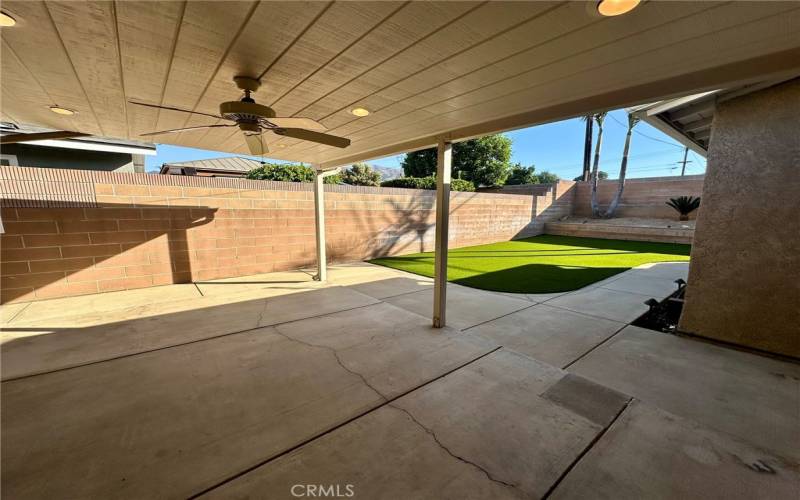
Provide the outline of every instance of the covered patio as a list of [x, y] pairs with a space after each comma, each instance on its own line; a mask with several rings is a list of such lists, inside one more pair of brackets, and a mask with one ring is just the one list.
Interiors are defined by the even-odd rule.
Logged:
[[686, 263], [645, 265], [576, 292], [546, 296], [513, 296], [450, 285], [449, 308], [455, 326], [432, 330], [429, 323], [433, 283], [427, 279], [367, 264], [332, 266], [325, 285], [311, 280], [311, 272], [299, 271], [29, 303], [3, 309], [3, 492], [13, 498], [48, 498], [68, 492], [75, 497], [289, 497], [309, 485], [351, 485], [357, 498], [584, 498], [588, 496], [708, 496], [790, 498], [798, 487], [797, 448], [785, 436], [795, 433], [798, 365], [627, 325], [645, 310], [646, 297], [668, 294], [687, 273]]
[[[797, 291], [797, 177], [787, 174], [795, 167], [800, 65], [800, 8], [790, 2], [645, 2], [624, 16], [602, 17], [595, 2], [3, 2], [2, 11], [13, 22], [2, 29], [2, 120], [44, 126], [61, 138], [95, 135], [134, 139], [152, 131], [213, 125], [158, 137], [163, 143], [248, 154], [256, 147], [270, 157], [314, 164], [315, 267], [202, 280], [174, 253], [198, 254], [186, 232], [225, 225], [230, 212], [257, 209], [237, 194], [222, 214], [185, 197], [217, 185], [159, 186], [159, 201], [150, 181], [102, 192], [89, 180], [67, 200], [26, 187], [7, 206], [41, 219], [8, 221], [22, 227], [63, 229], [48, 210], [141, 211], [146, 202], [166, 214], [184, 208], [180, 237], [173, 224], [144, 221], [153, 237], [169, 238], [164, 286], [34, 301], [12, 301], [2, 305], [2, 489], [9, 498], [284, 498], [324, 496], [367, 498], [792, 498], [800, 489], [800, 390]], [[446, 284], [452, 144], [469, 138], [689, 94], [757, 84], [758, 92], [715, 104], [703, 208], [695, 230], [692, 263], [646, 264], [570, 293], [515, 296]], [[354, 162], [430, 147], [438, 148], [434, 280], [362, 263], [328, 265], [325, 176]], [[257, 122], [229, 131], [223, 107], [240, 96], [233, 78], [260, 83], [244, 93], [284, 120], [311, 119], [348, 148], [303, 141], [311, 135]], [[661, 301], [675, 290], [675, 279], [689, 281], [681, 336], [632, 327], [651, 297]], [[260, 208], [299, 210], [304, 192], [296, 195]], [[741, 186], [751, 157], [758, 157], [764, 174]], [[238, 254], [216, 265], [246, 270]], [[137, 245], [112, 241], [123, 254]], [[89, 272], [106, 273], [92, 256]]]

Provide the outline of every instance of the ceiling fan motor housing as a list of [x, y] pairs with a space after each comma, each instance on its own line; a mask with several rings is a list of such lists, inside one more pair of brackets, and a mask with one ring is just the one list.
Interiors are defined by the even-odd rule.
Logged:
[[270, 107], [258, 104], [254, 102], [240, 101], [228, 101], [220, 104], [220, 115], [238, 123], [242, 122], [249, 123], [257, 123], [262, 119], [267, 119], [275, 117], [275, 113]]

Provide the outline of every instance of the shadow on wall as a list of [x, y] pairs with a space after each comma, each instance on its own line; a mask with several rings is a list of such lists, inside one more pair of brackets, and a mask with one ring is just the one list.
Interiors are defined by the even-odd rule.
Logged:
[[547, 222], [553, 222], [571, 216], [573, 212], [573, 205], [577, 190], [575, 181], [560, 181], [556, 183], [544, 185], [540, 184], [509, 186], [508, 192], [513, 194], [529, 192], [532, 196], [531, 221], [524, 229], [515, 235], [513, 239], [519, 239], [538, 235], [543, 233]]
[[[342, 261], [351, 260], [354, 253], [360, 254], [362, 260], [403, 253], [421, 252], [432, 247], [435, 224], [435, 195], [423, 192], [410, 197], [406, 203], [392, 202], [394, 210], [360, 210], [350, 211], [345, 214], [333, 212], [331, 217], [326, 214], [326, 225], [346, 225], [353, 228], [353, 236], [344, 238], [333, 235], [328, 236], [327, 253], [329, 261]], [[400, 214], [393, 218], [391, 214]], [[380, 216], [373, 216], [377, 212]]]
[[166, 284], [193, 282], [192, 263], [194, 259], [189, 247], [189, 230], [212, 223], [217, 209], [203, 206], [134, 205], [126, 204], [10, 199], [3, 200], [2, 215], [4, 230], [0, 258], [3, 267], [2, 288], [2, 302], [40, 299], [66, 295], [74, 295]]

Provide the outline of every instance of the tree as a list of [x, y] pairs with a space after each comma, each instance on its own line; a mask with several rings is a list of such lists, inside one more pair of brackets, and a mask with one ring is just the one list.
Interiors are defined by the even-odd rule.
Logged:
[[[598, 176], [599, 180], [604, 180], [608, 178], [608, 176], [607, 172], [603, 171], [598, 171]], [[584, 177], [580, 176], [578, 176], [573, 179], [575, 181], [582, 181]]]
[[557, 174], [551, 173], [547, 171], [543, 171], [538, 174], [538, 183], [543, 184], [551, 184], [556, 183], [561, 179]]
[[592, 217], [599, 217], [599, 210], [597, 198], [598, 175], [600, 154], [601, 150], [603, 131], [603, 122], [607, 112], [594, 114], [594, 119], [598, 126], [598, 131], [597, 142], [595, 146], [594, 160], [593, 164], [591, 182], [592, 187], [591, 194], [591, 201]]
[[[247, 174], [247, 178], [257, 180], [266, 180], [288, 182], [313, 182], [315, 174], [314, 170], [310, 167], [300, 164], [281, 164], [263, 163], [262, 165], [251, 170]], [[341, 181], [341, 175], [333, 175], [324, 178], [323, 182], [327, 184], [339, 184]]]
[[625, 180], [627, 168], [628, 158], [633, 129], [640, 119], [632, 114], [628, 114], [628, 124], [626, 137], [624, 145], [623, 156], [621, 162], [617, 191], [608, 209], [605, 214], [605, 217], [610, 218], [613, 216], [621, 200], [621, 199], [625, 185]]
[[519, 163], [517, 163], [512, 166], [509, 176], [506, 181], [505, 185], [512, 185], [535, 184], [539, 183], [539, 179], [535, 172], [535, 166], [524, 167]]
[[585, 122], [584, 156], [582, 175], [574, 180], [588, 181], [590, 176], [590, 171], [591, 151], [593, 130], [592, 132], [593, 119], [593, 115], [587, 115], [580, 118]]
[[[477, 186], [489, 186], [502, 185], [509, 176], [512, 140], [503, 135], [491, 135], [454, 144], [452, 164], [452, 177], [471, 181]], [[403, 170], [406, 177], [425, 177], [435, 175], [437, 158], [436, 148], [407, 153], [402, 163]]]
[[365, 163], [357, 163], [342, 172], [341, 177], [343, 184], [365, 186], [379, 186], [381, 181], [381, 174]]

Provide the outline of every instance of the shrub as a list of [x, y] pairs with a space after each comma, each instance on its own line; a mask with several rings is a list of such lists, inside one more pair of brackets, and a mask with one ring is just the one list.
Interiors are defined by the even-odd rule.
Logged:
[[379, 186], [381, 179], [381, 173], [373, 170], [372, 167], [365, 163], [357, 163], [342, 172], [341, 177], [343, 183], [351, 185], [370, 186]]
[[676, 198], [671, 198], [666, 204], [679, 212], [680, 215], [679, 220], [684, 221], [688, 220], [688, 214], [697, 209], [700, 205], [700, 197], [685, 196], [681, 196]]
[[[381, 187], [391, 187], [413, 189], [417, 189], [436, 190], [436, 177], [428, 176], [430, 177], [403, 177], [382, 182]], [[475, 186], [471, 181], [460, 179], [453, 179], [451, 182], [451, 190], [456, 191], [460, 191], [471, 192], [475, 191]]]
[[535, 173], [535, 167], [533, 166], [525, 167], [518, 163], [512, 166], [511, 172], [505, 183], [507, 185], [515, 185], [536, 184], [540, 183], [538, 177]]
[[537, 174], [540, 184], [551, 184], [556, 183], [561, 179], [557, 174], [551, 173], [547, 171], [542, 171], [538, 174]]
[[[603, 171], [598, 171], [598, 179], [601, 180], [605, 180], [609, 177], [608, 176], [607, 172]], [[582, 180], [582, 176], [578, 176], [573, 179], [575, 181], [580, 181]]]
[[474, 183], [470, 181], [461, 179], [453, 179], [451, 182], [451, 190], [455, 191], [468, 192], [474, 192], [476, 189]]
[[[277, 164], [265, 163], [260, 166], [247, 172], [247, 179], [289, 182], [313, 182], [315, 175], [314, 170], [310, 167], [300, 164]], [[341, 175], [333, 175], [323, 179], [325, 184], [337, 184], [341, 183]]]

